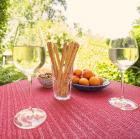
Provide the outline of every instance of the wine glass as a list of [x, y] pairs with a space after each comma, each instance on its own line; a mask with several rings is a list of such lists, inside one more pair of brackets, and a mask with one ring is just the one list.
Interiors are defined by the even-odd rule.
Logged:
[[123, 87], [124, 79], [124, 74], [127, 69], [137, 61], [139, 55], [138, 53], [138, 49], [136, 41], [134, 37], [132, 32], [127, 35], [121, 38], [116, 38], [111, 40], [110, 42], [109, 57], [112, 62], [113, 63], [117, 66], [121, 74], [121, 97], [117, 98], [111, 98], [109, 101], [109, 103], [113, 106], [118, 108], [122, 110], [133, 110], [138, 108], [138, 104], [137, 104], [131, 100], [125, 98], [124, 95], [124, 85]]
[[[27, 76], [29, 83], [29, 98], [28, 97], [29, 103], [31, 100], [29, 99], [34, 99], [31, 96], [31, 92], [32, 76], [35, 71], [44, 65], [45, 61], [45, 48], [42, 43], [43, 41], [41, 40], [40, 33], [34, 26], [35, 25], [19, 25], [16, 37], [15, 38], [15, 44], [13, 50], [13, 60], [16, 67]], [[47, 116], [45, 112], [41, 109], [37, 108], [33, 108], [30, 106], [29, 108], [25, 109], [22, 110], [17, 113], [14, 118], [14, 124], [18, 127], [24, 129], [31, 129], [36, 127], [40, 125], [46, 120]]]

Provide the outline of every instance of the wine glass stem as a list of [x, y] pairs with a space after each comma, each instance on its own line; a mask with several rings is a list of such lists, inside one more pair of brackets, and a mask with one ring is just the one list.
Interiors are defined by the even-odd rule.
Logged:
[[[31, 92], [32, 80], [32, 76], [30, 75], [28, 75], [29, 88], [29, 99], [30, 103], [32, 98], [31, 97]], [[32, 109], [31, 105], [30, 107], [29, 105], [29, 109]]]
[[121, 71], [121, 98], [124, 98], [124, 71]]

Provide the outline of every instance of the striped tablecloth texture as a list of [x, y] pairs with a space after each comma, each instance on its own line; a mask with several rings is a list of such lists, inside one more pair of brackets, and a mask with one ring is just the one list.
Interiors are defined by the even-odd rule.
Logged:
[[[140, 108], [136, 110], [132, 111], [122, 111], [109, 105], [108, 98], [120, 96], [120, 83], [112, 81], [110, 85], [102, 91], [94, 92], [81, 92], [75, 89], [72, 89], [72, 98], [67, 101], [60, 101], [56, 100], [53, 96], [52, 89], [48, 89], [42, 88], [37, 79], [33, 81], [32, 90], [32, 100], [29, 100], [28, 86], [28, 82], [25, 80], [5, 85], [0, 87], [0, 139], [140, 139]], [[15, 114], [19, 111], [24, 108], [28, 108], [30, 106], [40, 108], [46, 111], [48, 117], [46, 121], [42, 125], [35, 129], [25, 130], [17, 128], [13, 123], [13, 118]], [[125, 85], [125, 96], [128, 98], [133, 100], [139, 104], [140, 102], [140, 88], [130, 85]]]

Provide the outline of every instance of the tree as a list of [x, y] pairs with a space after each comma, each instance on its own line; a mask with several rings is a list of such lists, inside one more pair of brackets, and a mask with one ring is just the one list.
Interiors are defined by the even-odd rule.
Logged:
[[53, 20], [61, 21], [65, 21], [65, 17], [63, 13], [66, 9], [67, 8], [66, 4], [66, 0], [8, 0], [10, 1], [10, 5], [8, 11], [10, 13], [9, 18], [8, 25], [8, 29], [5, 37], [3, 41], [3, 46], [10, 46], [9, 43], [11, 43], [12, 45], [14, 38], [15, 34], [18, 24], [22, 24], [22, 25], [35, 23], [40, 20], [50, 20], [55, 21]]
[[[135, 23], [136, 25], [140, 25], [140, 18], [136, 20]], [[138, 9], [137, 10], [140, 15], [140, 6], [136, 8]]]
[[7, 28], [6, 24], [7, 26], [8, 14], [7, 9], [9, 5], [9, 0], [1, 0], [0, 3], [0, 45], [2, 40], [2, 38], [4, 37], [6, 30], [6, 26]]
[[36, 22], [38, 20], [43, 19], [41, 18], [48, 20], [65, 20], [65, 18], [63, 14], [62, 15], [62, 11], [66, 10], [66, 1], [64, 0], [10, 0], [11, 5], [9, 10], [11, 17], [11, 19], [17, 19], [21, 21], [22, 22]]

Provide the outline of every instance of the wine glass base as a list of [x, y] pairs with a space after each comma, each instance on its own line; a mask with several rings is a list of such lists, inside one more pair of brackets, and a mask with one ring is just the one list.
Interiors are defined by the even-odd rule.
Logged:
[[36, 127], [40, 125], [46, 120], [47, 116], [45, 112], [45, 111], [42, 110], [37, 108], [30, 108], [22, 110], [15, 115], [14, 120], [14, 124], [18, 127], [22, 129], [31, 129]]
[[111, 98], [109, 101], [109, 103], [113, 106], [122, 110], [134, 110], [138, 108], [138, 104], [137, 104], [134, 102], [128, 99], [122, 98]]

